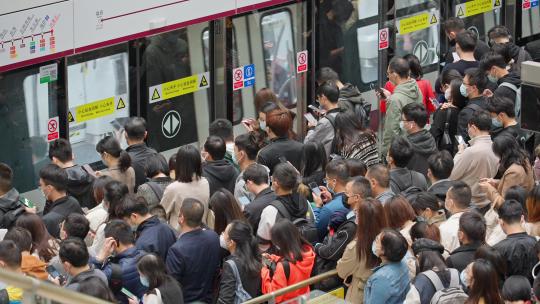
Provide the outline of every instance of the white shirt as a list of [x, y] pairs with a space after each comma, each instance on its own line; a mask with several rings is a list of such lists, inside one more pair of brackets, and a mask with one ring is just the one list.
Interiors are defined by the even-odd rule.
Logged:
[[[273, 206], [269, 205], [263, 209], [257, 231], [257, 235], [262, 239], [270, 241], [271, 239], [271, 230], [276, 221], [278, 213], [278, 209]], [[259, 245], [259, 248], [263, 251], [268, 250], [269, 246], [267, 245]]]
[[458, 236], [459, 222], [461, 215], [465, 212], [461, 212], [454, 214], [439, 226], [441, 237], [441, 243], [448, 252], [452, 252], [460, 246]]

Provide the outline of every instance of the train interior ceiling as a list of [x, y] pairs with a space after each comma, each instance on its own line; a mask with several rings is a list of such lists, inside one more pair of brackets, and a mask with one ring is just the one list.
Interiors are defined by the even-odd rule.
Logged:
[[[43, 199], [37, 190], [39, 169], [48, 163], [48, 140], [59, 136], [69, 139], [73, 146], [76, 164], [91, 164], [96, 169], [100, 169], [100, 156], [95, 150], [96, 143], [106, 135], [118, 136], [124, 148], [128, 145], [120, 132], [127, 117], [137, 115], [144, 117], [148, 124], [148, 144], [168, 157], [184, 144], [202, 144], [207, 136], [209, 123], [217, 117], [225, 117], [234, 122], [236, 135], [245, 131], [241, 123], [243, 118], [255, 117], [255, 93], [262, 88], [269, 88], [276, 93], [283, 104], [296, 113], [295, 129], [301, 134], [305, 127], [302, 115], [314, 99], [315, 69], [328, 65], [338, 72], [341, 79], [358, 87], [366, 100], [372, 103], [374, 128], [378, 128], [378, 102], [372, 88], [385, 85], [386, 62], [392, 57], [412, 53], [418, 56], [424, 69], [426, 78], [434, 82], [441, 68], [440, 60], [449, 46], [441, 23], [450, 16], [462, 17], [468, 29], [478, 32], [479, 39], [487, 41], [486, 32], [498, 23], [509, 27], [517, 44], [535, 50], [540, 42], [540, 10], [538, 5], [525, 9], [521, 1], [513, 2], [500, 0], [438, 1], [405, 0], [401, 1], [350, 1], [351, 9], [345, 12], [343, 20], [335, 20], [335, 14], [329, 13], [333, 1], [251, 1], [260, 3], [223, 17], [161, 28], [133, 38], [124, 38], [86, 50], [23, 62], [9, 69], [9, 59], [16, 60], [18, 52], [49, 47], [54, 53], [54, 39], [39, 38], [14, 43], [11, 24], [4, 22], [10, 12], [0, 11], [0, 37], [2, 41], [0, 54], [0, 94], [0, 126], [5, 139], [0, 149], [0, 160], [15, 169], [15, 187], [37, 202]], [[304, 51], [308, 51], [307, 71], [299, 69], [299, 55]], [[388, 27], [387, 38], [388, 48], [380, 49], [380, 31]], [[33, 16], [25, 27], [40, 26], [37, 16]], [[337, 44], [340, 56], [330, 58], [328, 54]], [[56, 126], [51, 133], [51, 119], [56, 118]], [[12, 11], [18, 14], [25, 13], [25, 7]], [[45, 6], [52, 1], [34, 0]], [[538, 52], [531, 52], [536, 61], [540, 59]], [[235, 72], [240, 69], [243, 73], [241, 81]], [[484, 7], [474, 10], [473, 3]]]

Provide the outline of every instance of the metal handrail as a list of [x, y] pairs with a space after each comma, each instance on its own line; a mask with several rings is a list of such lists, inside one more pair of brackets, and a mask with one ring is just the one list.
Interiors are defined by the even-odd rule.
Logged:
[[69, 304], [75, 303], [80, 304], [110, 304], [112, 303], [64, 288], [59, 287], [53, 284], [30, 277], [4, 269], [0, 269], [0, 281], [8, 285], [17, 287], [23, 289], [23, 304], [31, 304], [35, 303], [35, 296], [37, 295], [47, 299], [50, 299], [57, 302]]
[[264, 303], [270, 301], [271, 303], [275, 303], [275, 298], [279, 296], [283, 295], [296, 290], [316, 283], [333, 276], [338, 274], [336, 269], [329, 271], [310, 278], [306, 280], [297, 283], [283, 288], [273, 292], [255, 298], [243, 303], [244, 304], [257, 304]]

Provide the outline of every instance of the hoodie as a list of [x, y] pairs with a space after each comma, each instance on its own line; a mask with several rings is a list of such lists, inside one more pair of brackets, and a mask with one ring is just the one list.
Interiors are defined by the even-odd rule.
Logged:
[[24, 212], [24, 208], [19, 201], [19, 195], [18, 191], [14, 188], [13, 188], [2, 196], [0, 196], [0, 229], [10, 229], [14, 224], [18, 216]]
[[202, 176], [206, 177], [209, 183], [210, 189], [210, 197], [218, 190], [221, 188], [224, 188], [228, 190], [232, 193], [234, 193], [234, 190], [236, 179], [239, 173], [237, 169], [231, 164], [227, 160], [221, 159], [223, 160], [208, 161], [203, 165]]
[[79, 165], [77, 165], [64, 169], [68, 177], [67, 188], [67, 193], [77, 199], [83, 209], [85, 207], [92, 210], [96, 205], [93, 195], [93, 187], [94, 177], [88, 173]]
[[39, 259], [39, 258], [33, 255], [27, 254], [23, 254], [22, 257], [21, 267], [21, 271], [28, 276], [30, 276], [42, 280], [47, 280], [48, 276], [48, 272], [46, 270], [47, 264]]
[[339, 95], [338, 104], [340, 108], [348, 110], [352, 110], [356, 104], [363, 104], [365, 101], [357, 87], [347, 82], [339, 91]]
[[501, 86], [502, 83], [509, 83], [514, 85], [518, 88], [520, 88], [521, 84], [521, 80], [519, 75], [514, 72], [511, 72], [506, 75], [498, 80], [497, 82], [498, 86], [496, 90], [494, 91], [494, 95], [500, 97], [505, 97], [515, 102], [516, 98], [516, 92], [510, 88], [509, 88], [505, 86]]
[[427, 130], [423, 129], [415, 133], [411, 134], [410, 133], [407, 137], [411, 144], [414, 152], [413, 156], [406, 167], [423, 174], [427, 177], [427, 173], [428, 167], [427, 158], [431, 155], [437, 152], [437, 146], [435, 141], [432, 135]]
[[[315, 259], [315, 254], [311, 246], [305, 244], [302, 249], [302, 259], [295, 262], [288, 262], [289, 266], [289, 275], [287, 278], [283, 264], [283, 257], [272, 255], [269, 256], [270, 264], [275, 265], [274, 272], [268, 266], [264, 266], [261, 271], [262, 283], [262, 290], [263, 294], [267, 294], [310, 278]], [[280, 303], [290, 299], [292, 299], [310, 292], [309, 285], [281, 296], [276, 297], [276, 303]]]
[[423, 104], [423, 96], [414, 78], [397, 85], [394, 92], [387, 100], [387, 112], [385, 118], [383, 136], [383, 145], [381, 151], [382, 157], [385, 157], [391, 142], [393, 138], [400, 135], [401, 131], [399, 126], [399, 122], [401, 119], [402, 108], [406, 105], [411, 103], [415, 103]]

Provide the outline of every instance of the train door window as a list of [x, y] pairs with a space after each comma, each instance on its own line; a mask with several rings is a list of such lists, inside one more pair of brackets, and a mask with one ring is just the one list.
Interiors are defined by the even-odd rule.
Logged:
[[[10, 166], [14, 173], [14, 187], [21, 193], [35, 189], [38, 185], [39, 171], [42, 167], [49, 163], [47, 138], [50, 130], [55, 129], [52, 133], [60, 132], [62, 119], [59, 124], [53, 123], [49, 125], [49, 118], [57, 117], [60, 100], [64, 97], [62, 65], [60, 61], [55, 61], [29, 67], [20, 68], [16, 70], [0, 73], [0, 128], [2, 132], [2, 145], [0, 149], [0, 161]], [[53, 67], [55, 76], [46, 80], [39, 69], [47, 66]]]
[[462, 18], [465, 24], [466, 29], [470, 30], [476, 33], [479, 39], [487, 43], [488, 41], [487, 32], [493, 27], [501, 23], [502, 7], [504, 0], [456, 0], [452, 2], [452, 11], [454, 16]]
[[536, 5], [536, 6], [521, 10], [521, 19], [522, 23], [521, 32], [521, 38], [525, 38], [540, 33], [540, 6]]
[[141, 49], [141, 85], [140, 89], [141, 103], [141, 113], [147, 120], [148, 135], [147, 142], [150, 146], [159, 151], [166, 151], [177, 148], [182, 145], [196, 142], [207, 137], [210, 113], [207, 94], [207, 89], [210, 85], [210, 79], [207, 69], [209, 62], [205, 58], [205, 37], [209, 48], [209, 35], [205, 36], [205, 31], [209, 26], [207, 22], [144, 38], [139, 41]]
[[290, 11], [286, 10], [282, 10], [277, 12], [263, 15], [260, 22], [261, 30], [262, 31], [264, 63], [266, 80], [270, 87], [286, 107], [294, 107], [296, 103], [296, 54], [293, 41], [293, 36], [292, 19]]
[[409, 54], [414, 54], [419, 60], [424, 69], [424, 73], [430, 71], [430, 65], [433, 72], [437, 69], [439, 58], [438, 49], [439, 51], [440, 24], [441, 20], [439, 8], [439, 1], [403, 1], [399, 1], [399, 5], [396, 4], [396, 43], [395, 56], [403, 56]]
[[126, 144], [120, 132], [127, 117], [129, 117], [130, 97], [128, 93], [128, 55], [127, 44], [122, 44], [69, 57], [67, 70], [68, 84], [68, 109], [67, 118], [69, 125], [69, 139], [72, 145], [75, 156], [75, 161], [80, 164], [97, 162], [101, 158], [94, 148], [100, 139], [108, 135], [116, 135], [125, 148]]

